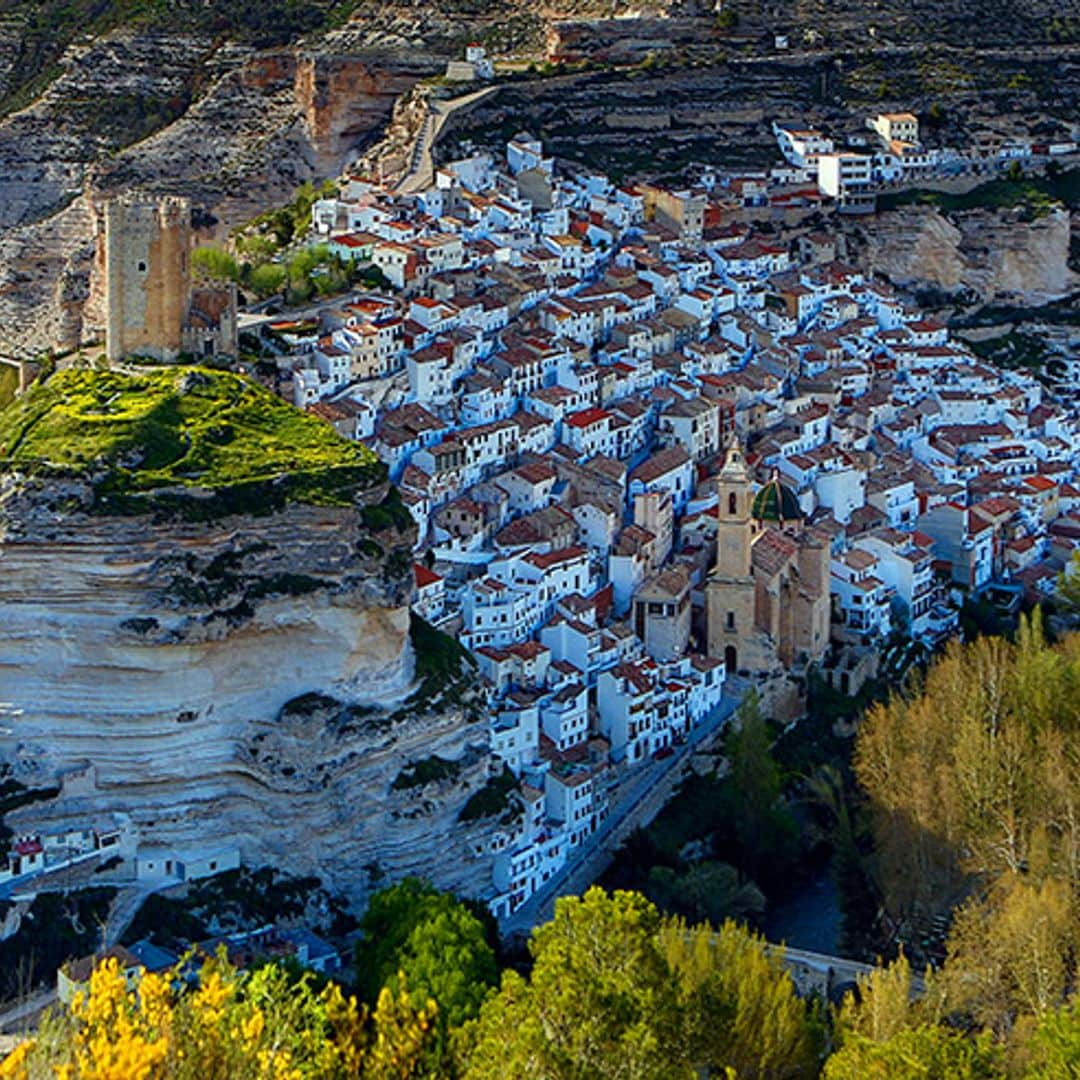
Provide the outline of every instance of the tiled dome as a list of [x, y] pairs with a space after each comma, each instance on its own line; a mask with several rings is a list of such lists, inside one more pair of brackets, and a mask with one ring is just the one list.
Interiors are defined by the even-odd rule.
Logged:
[[796, 496], [790, 488], [781, 482], [775, 473], [770, 479], [758, 492], [753, 500], [751, 513], [754, 518], [760, 521], [776, 521], [780, 522], [800, 520], [803, 516]]

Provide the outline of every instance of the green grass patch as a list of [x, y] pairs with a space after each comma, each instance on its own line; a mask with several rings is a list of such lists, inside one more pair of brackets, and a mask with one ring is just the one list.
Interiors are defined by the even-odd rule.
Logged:
[[878, 198], [878, 210], [888, 210], [910, 205], [930, 205], [947, 212], [985, 208], [998, 209], [1026, 208], [1036, 217], [1046, 216], [1058, 203], [1074, 209], [1080, 208], [1080, 170], [1071, 170], [1052, 176], [1015, 179], [1011, 178], [996, 179], [980, 185], [967, 193], [958, 194], [919, 189], [883, 195]]
[[323, 422], [297, 409], [260, 386], [232, 373], [180, 367], [133, 375], [110, 371], [61, 371], [0, 412], [0, 467], [38, 474], [86, 475], [92, 478], [100, 512], [135, 513], [151, 510], [210, 520], [231, 513], [261, 513], [291, 502], [349, 506], [357, 493], [383, 481], [386, 470], [370, 450], [341, 437]]
[[7, 364], [0, 364], [0, 409], [7, 407], [15, 400], [19, 382], [19, 373], [17, 369]]
[[456, 679], [465, 669], [476, 667], [476, 662], [469, 651], [454, 638], [437, 630], [424, 620], [413, 613], [410, 623], [410, 634], [416, 657], [416, 674], [421, 678]]

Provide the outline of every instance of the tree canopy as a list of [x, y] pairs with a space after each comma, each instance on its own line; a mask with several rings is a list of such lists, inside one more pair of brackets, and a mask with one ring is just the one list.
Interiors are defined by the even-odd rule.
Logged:
[[[0, 1080], [207, 1080], [308, 1080], [497, 1080], [516, 1076], [551, 1080], [694, 1080], [698, 1077], [851, 1080], [1006, 1080], [1059, 1080], [1080, 1072], [1080, 1000], [1051, 978], [1043, 1009], [1033, 996], [1025, 1014], [1003, 1029], [992, 1012], [981, 1018], [972, 1000], [997, 1002], [1002, 986], [1012, 996], [1020, 985], [1037, 991], [1039, 969], [1053, 970], [1054, 937], [1040, 928], [1042, 896], [992, 901], [1017, 905], [1010, 917], [1028, 928], [1016, 940], [1030, 943], [1028, 953], [1004, 950], [1016, 977], [995, 982], [1004, 969], [989, 938], [986, 959], [952, 957], [942, 970], [915, 974], [905, 957], [873, 970], [830, 1016], [816, 999], [800, 999], [779, 950], [730, 920], [717, 928], [663, 915], [639, 893], [590, 890], [584, 896], [559, 899], [553, 920], [532, 933], [530, 973], [507, 969], [496, 992], [472, 973], [477, 960], [458, 939], [469, 911], [414, 879], [380, 893], [368, 930], [386, 930], [391, 948], [370, 940], [367, 953], [390, 969], [392, 954], [401, 955], [466, 1017], [462, 1024], [440, 1019], [441, 1008], [397, 970], [377, 992], [374, 1008], [275, 961], [242, 973], [217, 956], [196, 969], [188, 959], [174, 972], [144, 976], [131, 988], [114, 960], [104, 961], [69, 1007], [47, 1015], [35, 1036], [0, 1064]], [[406, 947], [420, 928], [432, 948], [411, 958]], [[479, 988], [479, 1011], [462, 1005], [461, 983]], [[975, 972], [969, 988], [964, 989], [963, 971]]]
[[917, 928], [947, 914], [975, 890], [1007, 874], [1062, 877], [1074, 895], [1080, 883], [1080, 691], [1080, 636], [1072, 635], [1053, 647], [1045, 642], [1038, 612], [1022, 623], [1015, 642], [984, 636], [967, 645], [953, 643], [929, 670], [922, 688], [908, 696], [894, 695], [888, 703], [871, 709], [859, 733], [855, 756], [856, 774], [871, 803], [877, 852], [877, 878], [892, 916]]
[[715, 932], [706, 924], [691, 929], [680, 919], [664, 917], [640, 894], [592, 889], [583, 896], [559, 899], [553, 921], [535, 931], [529, 945], [534, 967], [528, 980], [514, 971], [505, 972], [499, 993], [484, 1004], [478, 1020], [464, 1027], [458, 1048], [462, 1075], [470, 1080], [523, 1075], [556, 1078], [692, 1078], [704, 1071], [720, 1076], [730, 1067], [739, 1075], [794, 1077], [813, 1071], [814, 1049], [807, 1004], [799, 999], [778, 958], [767, 953], [762, 940], [730, 922]]
[[475, 1016], [499, 977], [494, 952], [479, 917], [449, 894], [438, 890], [416, 878], [408, 878], [397, 885], [374, 894], [362, 922], [363, 935], [356, 952], [357, 985], [363, 999], [374, 1003], [384, 986], [396, 991], [402, 983], [408, 985], [414, 1005], [432, 998], [439, 1006], [442, 1026], [456, 1026]]
[[730, 772], [725, 801], [726, 812], [734, 825], [735, 841], [742, 855], [742, 865], [746, 865], [755, 881], [768, 878], [795, 848], [796, 830], [789, 810], [782, 796], [781, 773], [772, 751], [772, 735], [762, 711], [756, 691], [751, 690], [744, 698], [736, 714], [736, 721], [727, 741]]
[[104, 961], [92, 974], [87, 991], [77, 992], [70, 1008], [47, 1016], [35, 1038], [24, 1043], [0, 1065], [1, 1080], [27, 1080], [60, 1076], [78, 1080], [202, 1080], [213, 1077], [253, 1080], [407, 1080], [421, 1075], [421, 1064], [432, 1036], [436, 1006], [430, 1002], [416, 1010], [404, 986], [397, 995], [385, 988], [373, 1013], [344, 995], [336, 985], [316, 994], [307, 978], [296, 981], [273, 963], [250, 973], [239, 972], [220, 957], [204, 963], [192, 984], [173, 973], [143, 975], [136, 989], [129, 988], [115, 958]]

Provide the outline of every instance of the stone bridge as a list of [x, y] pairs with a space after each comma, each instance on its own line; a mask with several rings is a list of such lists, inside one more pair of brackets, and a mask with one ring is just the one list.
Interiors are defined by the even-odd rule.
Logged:
[[845, 958], [782, 946], [768, 945], [769, 952], [782, 952], [783, 961], [793, 980], [799, 995], [804, 997], [816, 993], [828, 1000], [836, 1000], [861, 977], [867, 977], [874, 969], [871, 965]]
[[[840, 957], [772, 944], [765, 946], [771, 952], [782, 951], [784, 964], [792, 978], [800, 996], [808, 996], [815, 993], [836, 1003], [859, 979], [869, 976], [875, 969], [874, 965]], [[911, 990], [914, 997], [922, 996], [926, 989], [924, 979], [913, 970], [911, 981]]]

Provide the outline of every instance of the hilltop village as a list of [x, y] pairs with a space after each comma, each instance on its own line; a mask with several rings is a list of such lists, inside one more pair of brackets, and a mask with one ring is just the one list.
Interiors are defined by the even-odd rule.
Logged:
[[[983, 596], [1009, 611], [1051, 595], [1080, 535], [1076, 423], [1068, 395], [1053, 395], [1030, 373], [988, 367], [938, 322], [844, 260], [843, 236], [818, 228], [783, 241], [728, 211], [768, 202], [766, 188], [732, 181], [686, 190], [615, 184], [602, 174], [559, 171], [538, 140], [523, 133], [508, 143], [502, 160], [483, 152], [441, 166], [427, 189], [401, 196], [358, 176], [313, 207], [312, 234], [345, 259], [378, 268], [393, 288], [326, 305], [310, 318], [251, 320], [275, 358], [277, 391], [378, 452], [418, 526], [415, 611], [472, 649], [490, 691], [490, 752], [511, 770], [527, 812], [498, 839], [491, 907], [505, 917], [541, 888], [618, 804], [621, 782], [721, 719], [723, 686], [736, 697], [752, 682], [778, 718], [798, 716], [810, 668], [847, 694], [874, 675], [895, 676], [912, 657], [957, 631], [959, 609]], [[819, 169], [848, 161], [808, 133], [778, 128], [780, 147]], [[878, 117], [881, 138], [909, 153], [917, 138], [914, 116]]]
[[[528, 133], [512, 138], [501, 157], [483, 151], [443, 165], [408, 195], [372, 176], [350, 176], [313, 204], [305, 245], [319, 244], [381, 285], [284, 314], [269, 300], [236, 314], [236, 284], [193, 283], [187, 200], [118, 201], [105, 216], [110, 302], [107, 354], [114, 364], [226, 357], [287, 400], [377, 453], [416, 527], [413, 612], [471, 650], [487, 697], [488, 782], [474, 814], [499, 820], [474, 855], [495, 868], [482, 896], [506, 926], [582, 866], [602, 839], [657, 807], [691, 753], [721, 728], [751, 686], [778, 721], [802, 716], [811, 678], [851, 696], [874, 677], [889, 682], [957, 630], [965, 607], [1010, 613], [1052, 595], [1080, 537], [1075, 406], [1070, 385], [988, 365], [897, 292], [848, 261], [844, 233], [820, 209], [863, 212], [877, 162], [839, 150], [820, 132], [776, 126], [784, 163], [773, 178], [707, 176], [694, 188], [615, 183], [600, 173], [560, 167]], [[77, 845], [49, 835], [18, 836], [0, 885], [108, 854], [106, 842], [91, 831]], [[898, 169], [956, 169], [919, 156], [917, 120], [909, 114], [884, 114], [871, 126]], [[237, 849], [223, 837], [223, 847], [182, 872], [192, 881], [238, 864]], [[783, 233], [767, 220], [773, 210], [793, 211], [803, 227]], [[164, 871], [140, 852], [137, 875], [160, 883]], [[1007, 158], [968, 167], [1003, 169]]]

